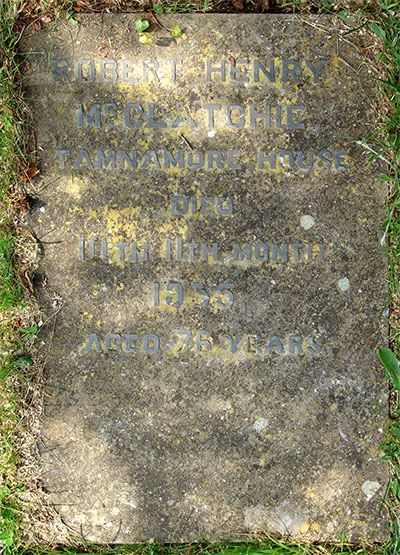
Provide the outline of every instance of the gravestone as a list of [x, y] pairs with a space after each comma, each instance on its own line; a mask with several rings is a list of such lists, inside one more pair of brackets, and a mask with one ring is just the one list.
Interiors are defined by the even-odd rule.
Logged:
[[[388, 529], [380, 510], [388, 476], [379, 449], [387, 419], [386, 390], [376, 352], [385, 342], [385, 263], [380, 244], [385, 192], [377, 169], [356, 141], [373, 130], [374, 85], [357, 46], [340, 36], [336, 17], [268, 15], [163, 15], [148, 44], [135, 31], [136, 14], [78, 16], [76, 26], [66, 23], [24, 39], [28, 51], [27, 96], [32, 107], [43, 180], [30, 220], [44, 251], [37, 278], [43, 325], [40, 332], [47, 375], [41, 460], [44, 487], [71, 533], [95, 542], [128, 543], [143, 541], [179, 542], [250, 538], [264, 531], [303, 540], [335, 540], [339, 533], [351, 540], [384, 540]], [[175, 24], [183, 31], [182, 36], [170, 36]]]

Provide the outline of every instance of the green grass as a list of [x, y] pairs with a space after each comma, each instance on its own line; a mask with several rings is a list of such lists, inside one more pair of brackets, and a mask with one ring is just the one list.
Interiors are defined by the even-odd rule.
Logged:
[[[21, 470], [21, 436], [23, 432], [23, 412], [26, 408], [20, 385], [33, 380], [30, 357], [26, 354], [26, 346], [36, 331], [23, 321], [25, 328], [21, 325], [22, 312], [27, 301], [19, 276], [18, 255], [20, 245], [15, 236], [16, 210], [22, 198], [20, 180], [26, 167], [27, 117], [21, 99], [20, 65], [22, 61], [18, 56], [18, 33], [15, 24], [22, 13], [23, 3], [19, 0], [0, 0], [0, 337], [0, 423], [0, 552], [6, 555], [29, 554], [44, 555], [54, 553], [69, 555], [83, 553], [160, 555], [185, 554], [212, 555], [220, 553], [231, 555], [337, 555], [345, 553], [363, 555], [379, 553], [383, 555], [400, 553], [400, 412], [395, 403], [392, 409], [383, 448], [392, 472], [386, 499], [392, 518], [392, 538], [386, 545], [355, 546], [340, 541], [335, 545], [307, 545], [269, 538], [259, 541], [239, 544], [145, 545], [112, 547], [88, 545], [81, 541], [77, 547], [24, 547], [23, 536], [26, 531], [27, 493], [24, 474]], [[379, 109], [381, 123], [373, 135], [361, 142], [371, 153], [371, 159], [378, 157], [385, 161], [386, 167], [382, 176], [384, 186], [388, 183], [390, 190], [386, 220], [383, 224], [382, 234], [387, 242], [390, 271], [391, 336], [392, 348], [400, 355], [400, 288], [400, 198], [399, 194], [400, 124], [400, 6], [398, 1], [380, 0], [374, 3], [367, 1], [354, 19], [371, 30], [380, 46], [380, 54], [370, 63], [375, 64], [381, 97]], [[300, 1], [281, 3], [287, 10], [328, 12], [334, 8], [341, 11], [341, 17], [354, 13], [354, 9], [344, 15], [343, 10], [348, 5], [329, 1], [313, 2]], [[208, 0], [173, 0], [160, 3], [165, 11], [173, 13], [210, 10]], [[62, 17], [73, 7], [73, 1], [49, 1], [33, 2], [30, 8], [36, 15], [47, 13]]]
[[[13, 512], [16, 506], [10, 485], [11, 478], [16, 472], [16, 466], [18, 461], [14, 453], [12, 442], [10, 444], [10, 436], [15, 428], [17, 411], [13, 391], [9, 388], [2, 387], [2, 404], [0, 416], [2, 424], [2, 429], [0, 447], [1, 473], [6, 478], [0, 486], [0, 541], [8, 547], [13, 543], [15, 533], [18, 527], [18, 523], [15, 517], [17, 513]], [[3, 402], [7, 397], [7, 403]]]
[[17, 56], [17, 46], [19, 37], [14, 30], [14, 23], [22, 3], [17, 0], [0, 0], [0, 128], [0, 201], [3, 205], [2, 220], [7, 212], [4, 208], [13, 200], [18, 189], [18, 180], [19, 176], [18, 169], [24, 161], [24, 115], [21, 109], [22, 87], [21, 83], [18, 79], [20, 66]]
[[173, 14], [185, 13], [192, 12], [206, 12], [212, 10], [212, 2], [208, 0], [168, 0], [166, 1], [154, 2], [154, 8], [156, 12], [161, 9], [165, 12]]
[[22, 3], [12, 0], [0, 0], [0, 364], [0, 532], [0, 552], [10, 553], [19, 542], [23, 517], [24, 491], [20, 460], [19, 442], [20, 438], [21, 412], [24, 407], [20, 382], [29, 363], [21, 356], [24, 352], [24, 342], [18, 325], [24, 318], [22, 312], [25, 308], [23, 288], [19, 278], [19, 266], [16, 253], [18, 244], [15, 227], [18, 222], [15, 209], [20, 203], [23, 195], [20, 185], [21, 174], [25, 165], [24, 130], [26, 117], [21, 103], [21, 83], [19, 79], [19, 63], [17, 51], [18, 36], [15, 32], [14, 24]]
[[23, 296], [23, 289], [15, 268], [14, 261], [15, 238], [9, 229], [0, 229], [0, 311], [18, 306]]
[[[57, 548], [57, 554], [68, 555], [77, 555], [85, 553], [92, 553], [100, 555], [216, 555], [220, 554], [229, 555], [345, 555], [373, 555], [378, 554], [387, 555], [381, 546], [355, 546], [338, 541], [336, 545], [310, 545], [284, 540], [280, 540], [270, 537], [262, 541], [254, 541], [239, 543], [217, 543], [213, 544], [201, 543], [182, 545], [173, 545], [145, 544], [126, 546], [116, 546], [112, 547], [89, 545], [85, 549], [73, 548]], [[51, 555], [54, 551], [41, 548], [33, 548], [19, 552], [28, 555]]]
[[[382, 124], [373, 135], [364, 140], [364, 146], [373, 152], [371, 159], [379, 158], [386, 164], [386, 169], [381, 178], [390, 185], [390, 196], [387, 209], [387, 218], [383, 224], [384, 238], [388, 238], [390, 269], [390, 282], [391, 302], [398, 304], [399, 285], [400, 229], [400, 220], [399, 216], [400, 200], [399, 191], [400, 129], [400, 2], [381, 2], [381, 10], [379, 22], [371, 22], [371, 29], [383, 43], [383, 48], [377, 59], [377, 63], [385, 69], [378, 77], [378, 83], [381, 95], [381, 102]], [[392, 330], [392, 337], [397, 353], [400, 348], [400, 329], [393, 321]]]
[[[390, 346], [399, 357], [400, 351], [400, 298], [399, 294], [400, 272], [400, 198], [399, 181], [400, 141], [400, 5], [399, 1], [380, 0], [377, 12], [370, 15], [367, 24], [379, 43], [381, 51], [376, 58], [377, 81], [380, 93], [378, 111], [380, 115], [380, 124], [374, 134], [360, 142], [371, 153], [370, 162], [378, 158], [383, 162], [385, 169], [381, 176], [384, 185], [389, 185], [389, 196], [386, 210], [388, 215], [382, 226], [382, 244], [386, 245], [389, 264], [389, 294], [388, 305], [391, 309], [389, 314], [390, 328]], [[400, 393], [395, 379], [389, 376], [389, 380], [394, 386], [388, 428], [382, 447], [385, 459], [389, 464], [391, 474], [385, 497], [390, 513], [392, 528], [392, 537], [386, 548], [395, 554], [400, 552], [400, 412], [398, 398]]]

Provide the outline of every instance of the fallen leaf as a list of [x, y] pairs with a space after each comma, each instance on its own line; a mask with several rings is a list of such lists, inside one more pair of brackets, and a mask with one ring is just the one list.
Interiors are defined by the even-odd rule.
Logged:
[[31, 181], [34, 177], [40, 173], [40, 170], [35, 166], [31, 166], [29, 165], [25, 168], [23, 178], [23, 182], [27, 182]]
[[30, 25], [31, 30], [35, 31], [34, 32], [42, 29], [42, 23], [39, 19], [37, 20], [32, 22]]
[[149, 33], [141, 33], [139, 36], [139, 42], [143, 44], [153, 43], [152, 42], [152, 35]]
[[28, 265], [22, 265], [20, 269], [20, 279], [23, 286], [26, 289], [32, 294], [34, 294], [34, 287], [32, 281], [31, 281], [28, 269]]

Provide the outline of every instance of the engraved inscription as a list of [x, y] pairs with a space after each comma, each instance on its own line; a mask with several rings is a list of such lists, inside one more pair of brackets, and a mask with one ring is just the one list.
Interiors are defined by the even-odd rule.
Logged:
[[[380, 316], [385, 302], [384, 264], [379, 253], [383, 200], [379, 173], [358, 142], [374, 132], [371, 76], [360, 52], [366, 38], [364, 26], [350, 35], [344, 18], [289, 14], [169, 14], [165, 9], [158, 26], [154, 19], [145, 36], [135, 32], [137, 14], [74, 14], [77, 25], [61, 24], [27, 37], [26, 95], [39, 122], [36, 149], [44, 179], [29, 222], [44, 251], [38, 270], [38, 301], [44, 312], [41, 344], [52, 394], [45, 399], [44, 427], [51, 452], [44, 453], [44, 485], [67, 527], [98, 545], [215, 541], [265, 533], [301, 541], [332, 543], [340, 535], [350, 542], [384, 542], [384, 524], [379, 514], [384, 487], [366, 500], [364, 483], [385, 483], [385, 472], [375, 476], [387, 402], [379, 376], [376, 348], [383, 344], [386, 328]], [[183, 34], [172, 38], [170, 31], [178, 24]]]
[[[291, 335], [286, 338], [281, 338], [276, 335], [266, 338], [262, 338], [257, 335], [248, 335], [241, 333], [236, 336], [226, 335], [215, 336], [207, 330], [203, 329], [193, 332], [188, 329], [180, 329], [174, 331], [173, 337], [162, 341], [157, 334], [146, 334], [141, 337], [137, 334], [107, 333], [103, 339], [96, 333], [92, 333], [82, 349], [82, 353], [101, 353], [105, 352], [126, 353], [139, 353], [155, 354], [162, 350], [166, 350], [166, 355], [173, 355], [184, 350], [189, 350], [197, 353], [213, 355], [222, 348], [227, 354], [248, 357], [262, 357], [268, 355], [300, 355], [317, 356], [323, 351], [323, 347], [318, 337], [314, 336], [304, 337], [297, 335]], [[324, 351], [330, 353], [329, 348]]]
[[[276, 264], [297, 262], [321, 262], [325, 260], [325, 248], [323, 244], [293, 242], [287, 243], [247, 243], [241, 244], [233, 243], [229, 251], [223, 251], [217, 242], [209, 243], [198, 241], [184, 241], [183, 237], [178, 235], [176, 238], [166, 237], [161, 248], [157, 253], [152, 250], [147, 242], [141, 242], [125, 240], [112, 243], [106, 239], [95, 236], [87, 238], [81, 234], [78, 240], [78, 257], [80, 261], [96, 258], [100, 258], [110, 263], [117, 261], [126, 263], [133, 262], [146, 262], [152, 259], [161, 257], [167, 261], [180, 261], [211, 263], [217, 263], [228, 265], [238, 262], [243, 264], [257, 262]], [[195, 215], [199, 214], [198, 210]]]

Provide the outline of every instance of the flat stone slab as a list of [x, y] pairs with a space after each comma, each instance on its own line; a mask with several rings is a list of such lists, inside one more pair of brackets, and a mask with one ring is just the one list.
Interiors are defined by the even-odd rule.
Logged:
[[[27, 93], [34, 117], [43, 184], [32, 212], [32, 225], [45, 251], [37, 277], [43, 324], [40, 334], [48, 375], [41, 455], [44, 487], [72, 534], [100, 543], [169, 542], [249, 538], [264, 531], [303, 540], [379, 540], [387, 538], [388, 526], [379, 511], [388, 478], [379, 450], [387, 416], [387, 394], [376, 352], [385, 342], [385, 320], [380, 317], [386, 301], [385, 262], [380, 243], [385, 193], [376, 168], [357, 142], [373, 125], [374, 85], [357, 47], [340, 37], [337, 18], [275, 15], [160, 15], [163, 29], [155, 28], [147, 45], [135, 30], [136, 15], [76, 15], [77, 25], [66, 24], [25, 38], [25, 49], [31, 49], [27, 72]], [[171, 37], [175, 24], [184, 34]]]

